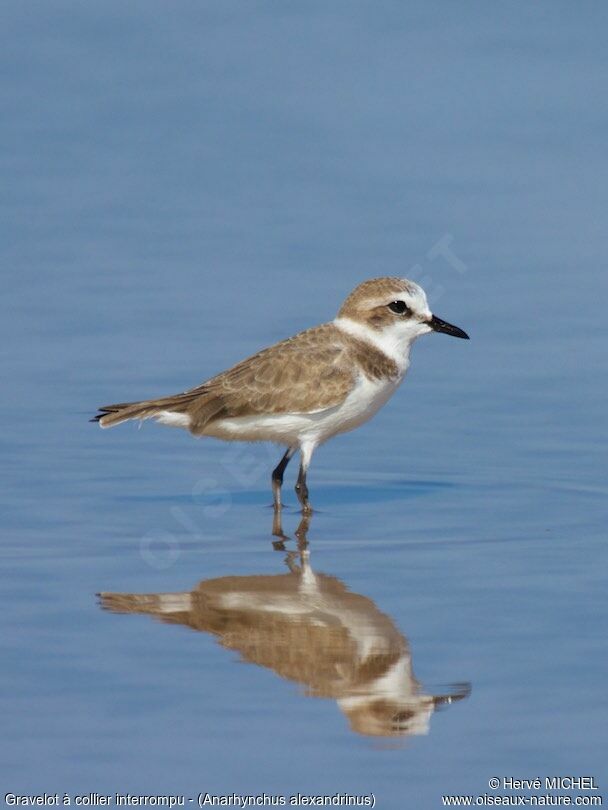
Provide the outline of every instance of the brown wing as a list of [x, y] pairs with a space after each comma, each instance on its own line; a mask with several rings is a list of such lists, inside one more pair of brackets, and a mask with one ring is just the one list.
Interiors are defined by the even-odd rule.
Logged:
[[200, 434], [206, 425], [220, 418], [264, 414], [295, 413], [313, 413], [338, 405], [353, 387], [355, 380], [352, 363], [354, 342], [346, 337], [332, 324], [326, 324], [308, 330], [260, 352], [195, 388], [179, 394], [152, 400], [103, 406], [92, 421], [99, 421], [104, 428], [127, 420], [152, 418], [165, 411], [188, 414], [190, 418], [190, 430], [195, 434]]
[[198, 410], [202, 405], [207, 413], [210, 401], [215, 401], [216, 411], [210, 419], [261, 414], [296, 413], [311, 413], [338, 405], [353, 387], [355, 380], [352, 367], [348, 362], [348, 344], [341, 339], [339, 331], [330, 323], [306, 331], [260, 352], [184, 395], [193, 398], [187, 409], [197, 423]]

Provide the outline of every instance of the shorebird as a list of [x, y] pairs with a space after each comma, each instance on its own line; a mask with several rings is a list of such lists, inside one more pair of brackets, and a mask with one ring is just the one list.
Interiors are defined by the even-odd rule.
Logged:
[[188, 429], [194, 436], [210, 436], [229, 441], [271, 441], [287, 447], [271, 478], [275, 510], [281, 509], [281, 488], [286, 467], [295, 453], [300, 450], [300, 466], [295, 489], [304, 514], [311, 511], [306, 477], [313, 453], [318, 446], [334, 436], [354, 429], [372, 417], [390, 398], [404, 378], [410, 363], [410, 349], [417, 337], [435, 331], [468, 340], [466, 332], [432, 315], [423, 289], [413, 281], [395, 277], [382, 277], [363, 282], [347, 297], [334, 320], [307, 330], [262, 350], [198, 386], [181, 393], [154, 399], [103, 406], [92, 420], [107, 428], [131, 419], [143, 420], [152, 418], [164, 424]]

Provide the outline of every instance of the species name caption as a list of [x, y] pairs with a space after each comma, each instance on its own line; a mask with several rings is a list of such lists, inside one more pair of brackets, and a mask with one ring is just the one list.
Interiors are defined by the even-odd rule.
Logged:
[[170, 808], [197, 804], [201, 808], [210, 806], [247, 808], [268, 806], [357, 807], [376, 807], [376, 798], [374, 793], [364, 794], [353, 794], [338, 792], [331, 794], [304, 794], [300, 793], [288, 794], [226, 794], [200, 793], [194, 798], [183, 795], [140, 795], [127, 793], [123, 794], [117, 792], [113, 794], [90, 793], [86, 794], [50, 793], [31, 795], [8, 793], [4, 795], [5, 805], [13, 807], [40, 806], [48, 807], [65, 806], [97, 807], [106, 806], [120, 807], [131, 806], [164, 807]]

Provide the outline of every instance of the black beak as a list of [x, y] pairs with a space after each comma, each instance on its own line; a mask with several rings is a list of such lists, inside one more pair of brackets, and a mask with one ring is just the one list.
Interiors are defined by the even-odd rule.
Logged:
[[454, 702], [468, 698], [471, 693], [471, 683], [462, 683], [460, 684], [454, 684], [449, 686], [449, 692], [443, 695], [437, 696], [433, 696], [433, 701], [435, 708], [444, 705], [448, 705]]
[[433, 315], [429, 323], [432, 329], [437, 332], [441, 332], [452, 336], [468, 340], [469, 338], [468, 334], [461, 329], [442, 320], [434, 315]]

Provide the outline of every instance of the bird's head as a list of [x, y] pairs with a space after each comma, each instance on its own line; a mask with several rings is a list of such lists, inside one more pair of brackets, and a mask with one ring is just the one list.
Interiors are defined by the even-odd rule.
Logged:
[[424, 290], [413, 281], [395, 277], [384, 277], [369, 280], [362, 283], [347, 297], [338, 314], [339, 319], [347, 320], [368, 329], [396, 345], [408, 345], [421, 335], [434, 331], [465, 339], [469, 337], [463, 330], [435, 316], [430, 310]]

